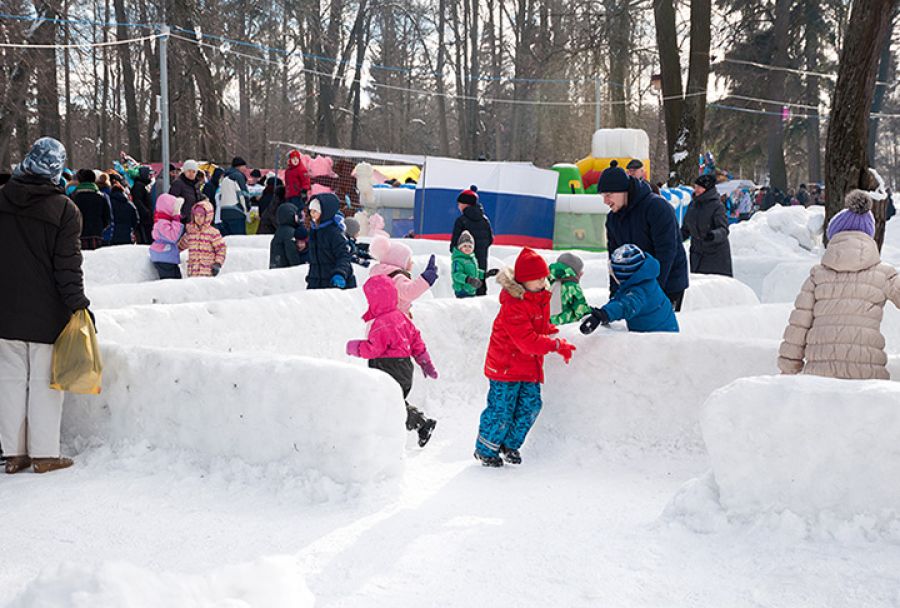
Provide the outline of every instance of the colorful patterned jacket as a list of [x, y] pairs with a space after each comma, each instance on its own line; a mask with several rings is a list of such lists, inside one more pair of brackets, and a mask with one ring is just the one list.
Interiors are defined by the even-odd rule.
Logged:
[[[214, 276], [213, 266], [221, 267], [224, 263], [226, 255], [226, 246], [225, 241], [220, 232], [212, 226], [214, 211], [213, 207], [209, 202], [204, 200], [193, 206], [190, 223], [186, 226], [184, 235], [179, 242], [179, 249], [189, 251], [188, 272], [188, 277], [207, 276]], [[206, 213], [200, 223], [197, 222], [195, 215], [198, 210], [202, 210]]]

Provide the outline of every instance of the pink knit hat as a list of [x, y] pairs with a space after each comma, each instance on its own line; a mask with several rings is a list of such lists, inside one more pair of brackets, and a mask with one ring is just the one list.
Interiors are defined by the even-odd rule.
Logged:
[[369, 251], [380, 263], [397, 267], [402, 269], [406, 269], [412, 256], [412, 250], [405, 244], [380, 236], [376, 236], [373, 240], [370, 246]]

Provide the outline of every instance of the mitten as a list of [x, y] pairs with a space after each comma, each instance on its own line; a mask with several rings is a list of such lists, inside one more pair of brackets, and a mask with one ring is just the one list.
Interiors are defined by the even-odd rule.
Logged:
[[485, 278], [491, 278], [499, 274], [499, 269], [494, 268], [496, 269], [490, 269], [485, 272]]
[[360, 357], [360, 345], [364, 342], [361, 340], [352, 340], [347, 342], [346, 349], [346, 353], [351, 356]]
[[421, 273], [421, 277], [432, 287], [436, 281], [438, 277], [437, 266], [436, 267], [435, 255], [431, 255], [427, 266], [425, 270]]
[[480, 288], [484, 282], [479, 279], [474, 277], [469, 277], [467, 278], [466, 279], [466, 283], [476, 289]]
[[582, 322], [580, 329], [581, 333], [588, 335], [594, 332], [600, 324], [607, 325], [609, 324], [609, 318], [607, 314], [604, 310], [596, 308], [592, 308], [592, 314], [586, 317]]
[[221, 265], [218, 264], [214, 264], [211, 270], [214, 277], [218, 275], [219, 274], [221, 269]]
[[556, 342], [556, 352], [562, 356], [567, 365], [570, 361], [574, 352], [577, 350], [575, 346], [569, 343], [564, 339], [558, 339]]
[[438, 373], [433, 364], [427, 352], [424, 352], [415, 358], [416, 362], [421, 368], [425, 376], [434, 379], [438, 379]]
[[332, 277], [331, 282], [331, 286], [341, 289], [345, 289], [346, 285], [346, 279], [341, 275], [337, 274]]

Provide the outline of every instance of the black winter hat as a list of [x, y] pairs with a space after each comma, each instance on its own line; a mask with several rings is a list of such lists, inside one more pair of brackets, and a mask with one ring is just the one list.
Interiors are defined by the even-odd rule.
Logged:
[[706, 190], [710, 190], [716, 187], [717, 183], [716, 176], [708, 174], [704, 174], [699, 176], [694, 183], [702, 187]]
[[247, 164], [245, 160], [241, 157], [238, 156], [234, 157], [232, 161], [231, 166], [236, 168], [237, 167], [246, 166]]
[[630, 170], [634, 170], [638, 169], [643, 168], [643, 163], [638, 159], [632, 159], [627, 163], [626, 169]]
[[467, 205], [474, 205], [478, 203], [478, 196], [477, 192], [478, 190], [477, 186], [473, 185], [468, 189], [463, 191], [458, 195], [457, 202]]
[[93, 170], [89, 169], [79, 169], [76, 175], [76, 179], [78, 183], [96, 183], [96, 175]]
[[598, 181], [598, 185], [597, 192], [601, 194], [608, 193], [626, 192], [629, 190], [631, 179], [623, 169], [618, 166], [617, 160], [612, 160], [609, 168], [603, 171]]
[[257, 178], [261, 178], [262, 176], [261, 172], [259, 169], [255, 169], [251, 171], [251, 177]]

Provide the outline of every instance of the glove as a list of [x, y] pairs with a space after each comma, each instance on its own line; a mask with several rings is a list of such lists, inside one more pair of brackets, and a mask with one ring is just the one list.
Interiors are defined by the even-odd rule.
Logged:
[[97, 330], [97, 325], [95, 316], [93, 312], [89, 309], [85, 309], [94, 327], [95, 331], [95, 333], [99, 333]]
[[609, 325], [609, 319], [608, 315], [603, 309], [593, 308], [592, 313], [583, 320], [580, 328], [581, 334], [588, 335], [594, 332], [599, 325], [603, 324], [604, 326]]
[[424, 353], [415, 358], [417, 363], [421, 368], [425, 376], [434, 379], [438, 379], [438, 373], [429, 357], [427, 353]]
[[570, 361], [574, 352], [577, 350], [575, 346], [569, 343], [564, 339], [558, 339], [556, 342], [556, 352], [562, 356], [567, 365]]
[[347, 355], [356, 357], [360, 357], [360, 346], [363, 341], [361, 340], [352, 340], [347, 343], [346, 347], [346, 351]]
[[346, 289], [346, 282], [345, 278], [341, 275], [336, 274], [332, 277], [331, 282], [331, 286], [341, 289]]
[[435, 255], [432, 254], [430, 258], [427, 266], [425, 270], [421, 273], [421, 277], [432, 287], [436, 281], [438, 277], [437, 267], [436, 266]]
[[491, 278], [498, 275], [499, 273], [499, 269], [494, 268], [496, 269], [490, 269], [485, 272], [485, 277], [486, 279]]
[[215, 263], [212, 267], [212, 274], [214, 277], [219, 275], [218, 274], [220, 273], [221, 269], [221, 265]]
[[480, 288], [482, 286], [483, 282], [483, 281], [477, 278], [473, 277], [470, 277], [466, 278], [466, 283], [476, 289]]
[[710, 232], [710, 233], [707, 234], [704, 239], [705, 241], [710, 242], [714, 240], [715, 239], [715, 235]]

